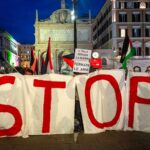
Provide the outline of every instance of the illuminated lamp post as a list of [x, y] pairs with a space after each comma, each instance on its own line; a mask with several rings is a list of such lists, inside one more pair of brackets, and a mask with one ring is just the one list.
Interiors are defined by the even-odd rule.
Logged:
[[146, 8], [146, 5], [145, 0], [141, 0], [140, 3], [140, 8], [142, 12], [142, 56], [146, 55], [145, 54], [144, 47], [144, 40], [145, 36], [144, 31], [144, 13], [143, 13]]
[[76, 18], [76, 12], [77, 0], [72, 0], [73, 6], [73, 10], [71, 16], [72, 14], [72, 18], [74, 25], [74, 51], [75, 53], [75, 49], [77, 48], [77, 31]]

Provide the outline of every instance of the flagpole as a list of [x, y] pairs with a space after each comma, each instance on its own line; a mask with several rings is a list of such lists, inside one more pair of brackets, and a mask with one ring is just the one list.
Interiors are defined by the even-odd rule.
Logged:
[[76, 14], [77, 0], [72, 0], [73, 5], [74, 17], [73, 24], [74, 22], [74, 51], [75, 53], [75, 49], [77, 48], [77, 30], [76, 19], [77, 15]]
[[41, 64], [40, 59], [40, 48], [38, 51], [38, 75], [41, 74], [40, 70], [41, 72], [40, 68], [41, 70], [40, 66], [40, 62]]
[[145, 53], [144, 49], [145, 51], [144, 40], [145, 36], [144, 31], [144, 20], [145, 22], [144, 17], [144, 10], [146, 9], [146, 5], [145, 0], [140, 0], [140, 8], [142, 12], [141, 19], [142, 17], [142, 56], [144, 57]]

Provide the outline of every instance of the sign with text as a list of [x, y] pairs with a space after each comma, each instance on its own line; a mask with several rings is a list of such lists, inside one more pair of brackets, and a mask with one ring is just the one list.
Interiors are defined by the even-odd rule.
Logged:
[[82, 61], [86, 60], [89, 60], [91, 57], [91, 50], [83, 49], [76, 49], [75, 52], [75, 60], [84, 60]]
[[90, 68], [90, 64], [89, 60], [91, 59], [91, 50], [81, 49], [76, 49], [75, 54], [75, 56], [74, 63], [75, 61], [74, 65], [73, 72], [85, 73], [89, 73]]
[[73, 72], [88, 73], [89, 73], [90, 68], [90, 64], [89, 61], [75, 61], [74, 65]]

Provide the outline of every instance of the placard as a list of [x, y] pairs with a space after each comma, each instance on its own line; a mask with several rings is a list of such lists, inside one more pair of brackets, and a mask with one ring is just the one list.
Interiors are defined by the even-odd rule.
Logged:
[[91, 50], [83, 49], [76, 49], [75, 54], [74, 65], [73, 72], [85, 73], [89, 73], [90, 68], [90, 64], [89, 60], [91, 59]]

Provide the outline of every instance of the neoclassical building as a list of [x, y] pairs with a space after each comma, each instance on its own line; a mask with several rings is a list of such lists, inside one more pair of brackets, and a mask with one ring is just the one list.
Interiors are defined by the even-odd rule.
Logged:
[[24, 68], [26, 68], [27, 67], [28, 68], [32, 66], [30, 66], [31, 56], [31, 50], [34, 49], [34, 46], [33, 46], [29, 44], [20, 44], [19, 47], [19, 54], [18, 52], [20, 59], [20, 66]]
[[[61, 0], [61, 8], [53, 12], [50, 17], [44, 20], [39, 20], [38, 16], [38, 12], [36, 10], [36, 18], [34, 26], [35, 28], [35, 50], [38, 56], [40, 56], [43, 52], [47, 50], [48, 40], [49, 36], [51, 39], [51, 45], [52, 55], [54, 64], [56, 71], [58, 68], [58, 56], [59, 54], [65, 52], [63, 51], [67, 51], [67, 53], [72, 53], [74, 49], [74, 26], [73, 22], [71, 18], [71, 10], [67, 9], [66, 8], [65, 4], [65, 0]], [[92, 49], [92, 40], [91, 36], [92, 32], [91, 31], [92, 27], [92, 23], [90, 17], [88, 18], [90, 19], [81, 19], [77, 18], [77, 48], [90, 49]]]

